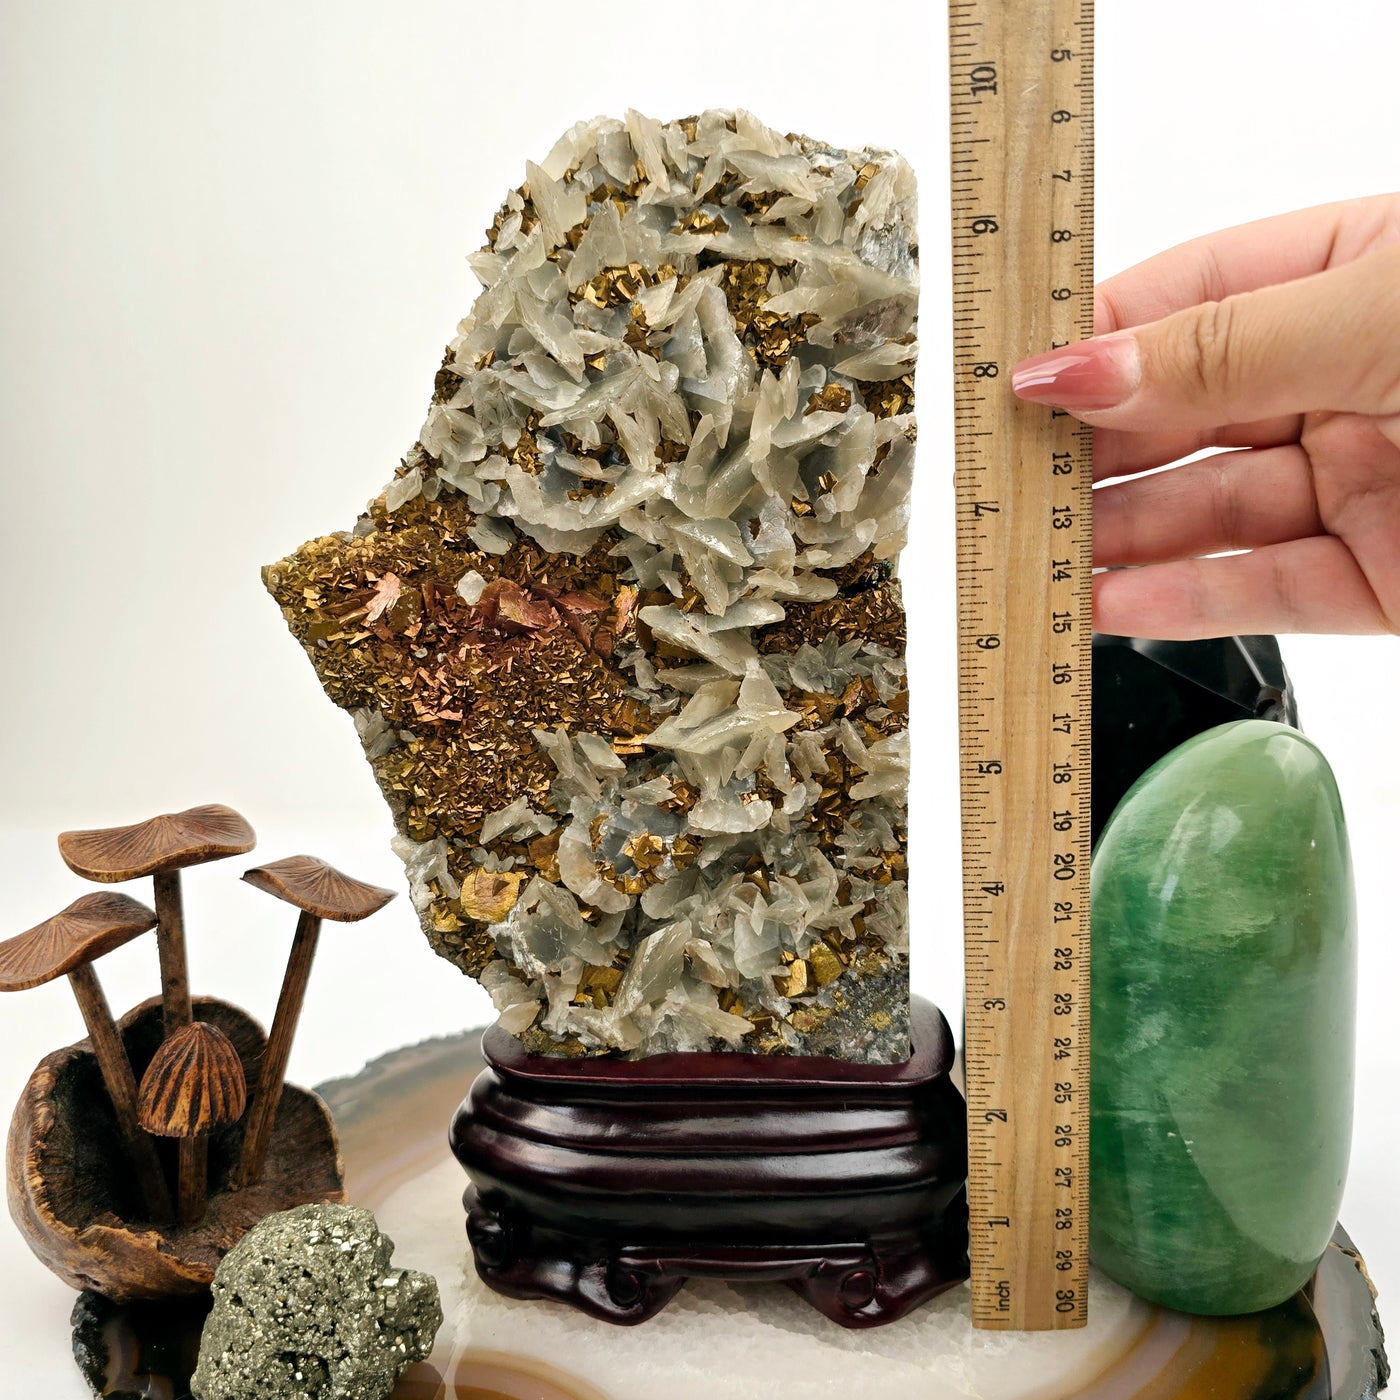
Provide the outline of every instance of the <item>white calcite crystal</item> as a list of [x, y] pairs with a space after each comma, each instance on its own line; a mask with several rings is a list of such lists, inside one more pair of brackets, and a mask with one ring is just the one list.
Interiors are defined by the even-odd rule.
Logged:
[[906, 792], [909, 760], [903, 614], [893, 566], [906, 537], [913, 458], [917, 283], [914, 176], [890, 150], [847, 151], [770, 130], [746, 112], [714, 111], [665, 125], [638, 114], [577, 124], [508, 196], [472, 266], [485, 287], [446, 352], [420, 438], [353, 532], [314, 540], [264, 575], [333, 700], [349, 710], [395, 816], [412, 895], [434, 947], [484, 982], [508, 1028], [547, 1054], [742, 1049], [888, 1062], [908, 1055]]

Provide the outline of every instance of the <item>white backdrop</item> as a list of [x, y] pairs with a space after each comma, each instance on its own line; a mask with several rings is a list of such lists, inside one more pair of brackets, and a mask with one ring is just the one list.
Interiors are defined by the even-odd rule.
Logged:
[[[259, 581], [258, 569], [315, 535], [348, 526], [416, 436], [443, 347], [477, 289], [465, 262], [505, 192], [576, 118], [635, 106], [662, 119], [712, 106], [747, 106], [770, 124], [847, 145], [894, 144], [912, 160], [922, 182], [925, 286], [915, 542], [904, 558], [916, 735], [914, 815], [915, 984], [955, 1011], [960, 998], [947, 263], [945, 46], [942, 7], [917, 1], [684, 7], [580, 0], [514, 4], [124, 0], [4, 0], [0, 82], [0, 454], [6, 639], [0, 693], [0, 862], [6, 933], [30, 926], [82, 891], [53, 850], [52, 833], [219, 799], [240, 808], [262, 832], [265, 859], [307, 848], [366, 878], [403, 887], [385, 812], [347, 718], [331, 707]], [[1211, 227], [1400, 185], [1395, 74], [1400, 12], [1391, 0], [1179, 0], [1168, 8], [1099, 0], [1098, 265], [1100, 276]], [[1306, 727], [1333, 759], [1352, 821], [1364, 935], [1357, 1135], [1346, 1216], [1383, 1288], [1400, 1288], [1400, 1231], [1388, 1217], [1400, 1136], [1392, 1090], [1400, 1054], [1389, 1032], [1400, 957], [1392, 947], [1395, 834], [1400, 830], [1400, 746], [1392, 728], [1400, 652], [1395, 639], [1286, 641]], [[326, 937], [291, 1070], [305, 1082], [348, 1070], [393, 1045], [487, 1020], [487, 998], [427, 950], [404, 898], [370, 923]], [[290, 936], [290, 913], [236, 882], [237, 864], [192, 872], [187, 885], [195, 989], [225, 995], [269, 1016]], [[54, 985], [0, 1006], [0, 1108], [12, 1102], [35, 1060], [82, 1029], [65, 989]], [[67, 1294], [27, 1260], [0, 1273], [0, 1294], [50, 1333]], [[147, 939], [103, 963], [112, 1000], [121, 1008], [157, 988]]]

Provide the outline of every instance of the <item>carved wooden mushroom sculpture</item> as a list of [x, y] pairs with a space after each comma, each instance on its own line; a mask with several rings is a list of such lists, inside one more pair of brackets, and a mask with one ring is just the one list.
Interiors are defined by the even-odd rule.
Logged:
[[[247, 1189], [232, 1189], [243, 1136], [242, 1122], [214, 1130], [208, 1141], [208, 1207], [197, 1225], [152, 1222], [143, 1206], [91, 1044], [87, 1040], [52, 1051], [35, 1067], [16, 1105], [7, 1140], [8, 1203], [12, 1220], [41, 1262], [76, 1289], [92, 1289], [114, 1300], [157, 1299], [206, 1292], [221, 1259], [260, 1218], [309, 1202], [344, 1201], [343, 1174], [334, 1127], [325, 1103], [310, 1091], [289, 1084], [284, 1091], [262, 1178]], [[264, 1030], [243, 1011], [218, 999], [196, 996], [192, 1007], [196, 1022], [217, 1025], [237, 1051], [248, 1084], [256, 1082], [267, 1042]], [[119, 1018], [116, 1029], [139, 1081], [164, 1042], [162, 1004], [154, 997]], [[161, 1160], [173, 1172], [175, 1154], [173, 1141]]]
[[246, 1105], [246, 1081], [239, 1054], [227, 1036], [214, 1025], [195, 1020], [166, 1039], [155, 1054], [141, 1082], [138, 1109], [140, 1125], [152, 1135], [179, 1139], [179, 1220], [184, 1225], [196, 1225], [204, 1216], [207, 1201], [208, 1133], [239, 1120]]
[[131, 1063], [91, 963], [157, 925], [156, 914], [137, 901], [116, 891], [84, 895], [53, 918], [0, 944], [0, 991], [23, 991], [67, 974], [82, 1013], [96, 1059], [150, 1219], [167, 1222], [173, 1214], [172, 1203], [154, 1143], [138, 1124], [137, 1088]]
[[315, 857], [298, 855], [246, 871], [243, 880], [301, 910], [259, 1080], [248, 1115], [237, 1180], [245, 1186], [259, 1180], [283, 1087], [284, 1078], [323, 919], [352, 923], [372, 915], [393, 899], [395, 892], [355, 880]]
[[183, 920], [180, 869], [250, 851], [257, 842], [252, 828], [242, 816], [224, 805], [211, 804], [157, 817], [126, 827], [61, 833], [57, 841], [64, 862], [77, 874], [100, 883], [116, 883], [152, 875], [156, 909], [165, 1029], [167, 1037], [192, 1020]]

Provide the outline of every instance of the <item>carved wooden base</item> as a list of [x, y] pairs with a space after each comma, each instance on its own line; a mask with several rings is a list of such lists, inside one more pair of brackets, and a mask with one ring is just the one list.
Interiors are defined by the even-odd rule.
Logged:
[[898, 1066], [869, 1066], [813, 1057], [690, 1054], [654, 1056], [639, 1061], [567, 1060], [527, 1055], [512, 1036], [492, 1028], [482, 1042], [488, 1065], [453, 1119], [450, 1144], [473, 1181], [464, 1198], [476, 1268], [484, 1282], [509, 1297], [556, 1299], [614, 1324], [640, 1323], [663, 1309], [687, 1278], [785, 1282], [826, 1316], [848, 1328], [888, 1323], [967, 1276], [965, 1106], [948, 1073], [953, 1061], [952, 1035], [937, 1008], [916, 999], [912, 1019], [913, 1057]]

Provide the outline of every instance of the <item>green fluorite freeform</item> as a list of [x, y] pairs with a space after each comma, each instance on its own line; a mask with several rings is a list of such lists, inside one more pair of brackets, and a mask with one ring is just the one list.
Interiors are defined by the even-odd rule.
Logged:
[[1231, 1315], [1274, 1306], [1309, 1279], [1336, 1224], [1349, 1153], [1352, 1108], [1356, 941], [1354, 895], [1344, 815], [1332, 771], [1318, 748], [1294, 729], [1251, 719], [1207, 731], [1169, 753], [1133, 785], [1106, 826], [1093, 857], [1091, 1252], [1101, 1270], [1147, 1299], [1188, 1312]]

